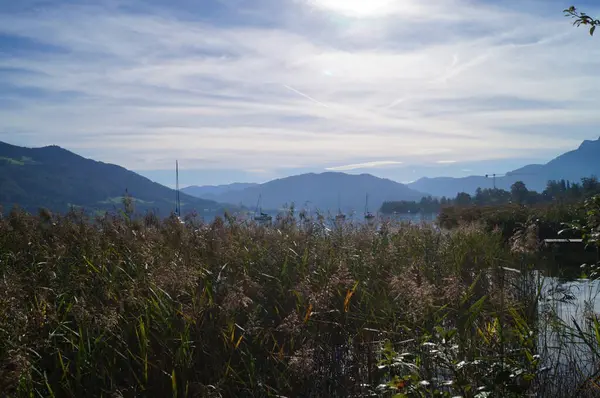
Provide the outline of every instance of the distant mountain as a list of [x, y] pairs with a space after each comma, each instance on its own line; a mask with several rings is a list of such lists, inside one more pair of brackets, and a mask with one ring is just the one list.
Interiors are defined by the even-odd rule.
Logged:
[[324, 211], [338, 211], [338, 195], [342, 209], [346, 212], [353, 210], [362, 213], [365, 207], [366, 195], [369, 194], [369, 210], [374, 211], [380, 208], [384, 201], [393, 200], [419, 200], [423, 194], [391, 180], [379, 178], [368, 174], [352, 175], [341, 173], [327, 172], [319, 174], [309, 173], [275, 180], [262, 184], [253, 186], [237, 191], [230, 191], [215, 197], [216, 200], [227, 203], [242, 204], [247, 207], [254, 209], [260, 195], [262, 199], [261, 207], [265, 209], [278, 209], [287, 204], [294, 203], [297, 208], [304, 207], [306, 202], [310, 202], [307, 206]]
[[[558, 180], [563, 179], [577, 182], [582, 178], [593, 175], [600, 176], [600, 138], [596, 140], [586, 140], [577, 149], [561, 155], [545, 164], [531, 164], [515, 170], [495, 179], [496, 187], [508, 190], [515, 181], [523, 181], [530, 190], [544, 191], [548, 180]], [[435, 178], [422, 178], [408, 185], [410, 188], [436, 196], [444, 196], [453, 197], [459, 192], [474, 193], [477, 188], [493, 188], [494, 179], [483, 176], [472, 176], [462, 178], [439, 177]]]
[[[84, 158], [57, 146], [51, 146], [40, 148], [24, 148], [0, 142], [0, 203], [5, 211], [17, 204], [22, 208], [34, 212], [41, 208], [46, 208], [56, 211], [64, 211], [73, 206], [82, 207], [87, 210], [108, 210], [121, 207], [121, 200], [126, 190], [134, 198], [136, 211], [152, 209], [165, 216], [175, 209], [175, 191], [119, 166], [104, 163]], [[200, 199], [181, 193], [182, 213], [194, 209], [202, 215], [207, 208], [210, 213], [222, 211], [222, 206], [213, 201]]]
[[195, 186], [191, 186], [181, 189], [181, 191], [187, 194], [198, 198], [209, 199], [214, 199], [218, 196], [231, 192], [240, 191], [244, 189], [258, 185], [259, 184], [253, 183], [232, 183], [234, 184], [219, 185]]

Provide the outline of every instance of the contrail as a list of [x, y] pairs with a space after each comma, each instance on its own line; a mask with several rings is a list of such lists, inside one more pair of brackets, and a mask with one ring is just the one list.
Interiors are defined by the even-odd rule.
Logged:
[[317, 104], [327, 108], [329, 108], [329, 106], [313, 98], [308, 95], [301, 92], [287, 85], [282, 85], [286, 88], [308, 99], [316, 103]]
[[407, 98], [400, 98], [398, 99], [397, 99], [388, 105], [383, 108], [384, 109], [390, 109], [403, 102], [407, 100]]

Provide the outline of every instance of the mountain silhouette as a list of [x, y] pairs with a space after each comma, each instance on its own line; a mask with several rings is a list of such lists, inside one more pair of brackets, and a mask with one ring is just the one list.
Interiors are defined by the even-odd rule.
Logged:
[[[600, 138], [596, 140], [586, 140], [575, 150], [567, 152], [544, 164], [533, 164], [522, 167], [495, 178], [495, 184], [497, 188], [509, 190], [511, 185], [517, 181], [522, 181], [527, 185], [528, 189], [540, 192], [544, 190], [549, 180], [559, 180], [563, 179], [575, 182], [579, 182], [581, 178], [600, 175]], [[492, 188], [494, 184], [494, 177], [476, 176], [471, 176], [462, 178], [443, 177], [429, 178], [422, 178], [408, 185], [410, 188], [436, 196], [442, 196], [453, 197], [460, 192], [474, 193], [477, 188]]]
[[379, 178], [368, 174], [354, 175], [332, 172], [326, 172], [320, 174], [310, 173], [278, 179], [262, 184], [251, 186], [241, 190], [228, 191], [213, 198], [218, 201], [225, 203], [240, 204], [253, 209], [257, 206], [259, 195], [261, 199], [261, 208], [266, 209], [279, 209], [288, 204], [294, 203], [297, 208], [306, 206], [325, 212], [337, 212], [339, 203], [344, 212], [355, 211], [362, 213], [365, 207], [366, 195], [369, 194], [369, 209], [376, 212], [384, 201], [393, 200], [419, 200], [423, 194], [391, 180]]
[[[109, 210], [122, 207], [121, 201], [126, 191], [134, 200], [136, 211], [153, 210], [166, 217], [175, 209], [175, 191], [152, 181], [120, 166], [109, 164], [88, 159], [57, 146], [50, 146], [39, 148], [26, 148], [0, 142], [0, 204], [5, 211], [17, 204], [22, 208], [35, 213], [40, 208], [46, 208], [55, 211], [65, 211], [74, 206], [90, 210]], [[198, 211], [201, 215], [207, 211], [213, 213], [222, 210], [220, 205], [212, 201], [197, 198], [181, 193], [182, 213], [193, 210]]]
[[[339, 205], [344, 212], [363, 212], [367, 193], [371, 212], [377, 210], [384, 201], [417, 200], [426, 195], [454, 197], [459, 192], [475, 193], [476, 189], [496, 187], [508, 190], [515, 181], [523, 181], [530, 190], [543, 191], [549, 180], [564, 180], [578, 181], [582, 178], [600, 174], [600, 139], [584, 141], [577, 149], [563, 154], [545, 164], [531, 164], [492, 179], [484, 176], [422, 178], [407, 185], [367, 174], [353, 175], [338, 172], [310, 173], [278, 179], [262, 184], [240, 183], [216, 186], [193, 186], [182, 189], [181, 197], [183, 214], [194, 209], [201, 214], [212, 215], [223, 212], [226, 206], [218, 203], [241, 204], [254, 210], [260, 195], [262, 208], [274, 210], [293, 203], [298, 207], [308, 207], [326, 212], [336, 212]], [[121, 206], [121, 200], [126, 192], [133, 197], [137, 211], [153, 210], [166, 216], [175, 209], [175, 191], [119, 166], [87, 159], [60, 147], [25, 148], [0, 142], [0, 206], [6, 211], [16, 204], [29, 211], [45, 208], [56, 211], [65, 211], [73, 206], [91, 210], [110, 210]]]

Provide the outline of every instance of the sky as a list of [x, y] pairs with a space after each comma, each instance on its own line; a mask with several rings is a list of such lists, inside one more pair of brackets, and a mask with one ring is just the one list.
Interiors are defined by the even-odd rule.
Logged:
[[[600, 116], [600, 38], [591, 38], [585, 29], [575, 29], [561, 11], [572, 3], [550, 0], [188, 0], [170, 1], [148, 0], [21, 0], [0, 2], [0, 141], [26, 146], [59, 145], [87, 157], [124, 166], [162, 183], [172, 185], [175, 158], [179, 160], [183, 186], [259, 181], [306, 172], [337, 171], [374, 174], [406, 183], [424, 176], [444, 175], [455, 176], [505, 172], [531, 162], [544, 162], [561, 153], [577, 147], [583, 139], [597, 139]], [[600, 15], [600, 8], [591, 0], [581, 0], [575, 5], [593, 15]]]

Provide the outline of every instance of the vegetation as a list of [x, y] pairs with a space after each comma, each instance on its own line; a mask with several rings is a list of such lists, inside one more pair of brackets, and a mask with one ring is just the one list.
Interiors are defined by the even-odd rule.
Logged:
[[271, 227], [241, 224], [231, 217], [205, 226], [190, 216], [183, 225], [174, 217], [162, 222], [150, 214], [141, 219], [131, 219], [131, 207], [119, 217], [105, 216], [92, 221], [77, 212], [57, 217], [43, 210], [38, 217], [14, 210], [0, 222], [0, 389], [12, 396], [126, 396], [367, 396], [415, 396], [512, 397], [536, 394], [555, 397], [561, 391], [589, 391], [589, 380], [574, 368], [569, 376], [545, 369], [538, 340], [538, 285], [529, 276], [529, 266], [535, 262], [529, 240], [524, 238], [511, 248], [504, 244], [500, 233], [465, 225], [447, 234], [432, 227], [384, 224], [377, 232], [367, 226], [346, 225], [330, 232], [317, 222], [298, 223], [289, 215], [279, 217]]
[[[535, 225], [539, 240], [556, 238], [561, 231], [565, 230], [567, 224], [576, 222], [585, 218], [585, 208], [581, 203], [575, 204], [559, 204], [528, 206], [522, 206], [514, 204], [499, 206], [476, 206], [464, 207], [456, 206], [443, 208], [438, 216], [438, 222], [441, 227], [447, 229], [453, 229], [463, 225], [468, 225], [474, 223], [481, 225], [488, 232], [499, 230], [505, 242], [509, 240], [515, 232], [528, 226]], [[574, 229], [569, 236], [574, 237], [580, 237]]]
[[588, 199], [584, 203], [584, 215], [571, 223], [570, 224], [570, 229], [579, 233], [587, 244], [598, 246], [600, 243], [600, 195], [597, 195]]
[[479, 206], [494, 206], [511, 204], [526, 205], [531, 205], [557, 203], [575, 203], [580, 202], [584, 199], [600, 194], [600, 183], [596, 177], [582, 178], [580, 183], [572, 182], [565, 180], [554, 180], [548, 181], [546, 188], [542, 193], [528, 190], [525, 184], [520, 181], [515, 182], [511, 187], [510, 191], [495, 188], [491, 189], [477, 189], [474, 196], [464, 192], [460, 193], [453, 199], [443, 197], [439, 199], [430, 196], [422, 198], [420, 202], [401, 201], [385, 202], [382, 206], [380, 211], [385, 214], [400, 213], [400, 214], [413, 213], [431, 214], [441, 212], [445, 208], [451, 206], [463, 207], [472, 205]]
[[589, 27], [589, 32], [593, 37], [596, 27], [600, 25], [600, 20], [591, 17], [585, 13], [578, 10], [575, 6], [572, 6], [564, 10], [565, 16], [570, 17], [574, 19], [573, 25], [578, 27], [582, 25]]

